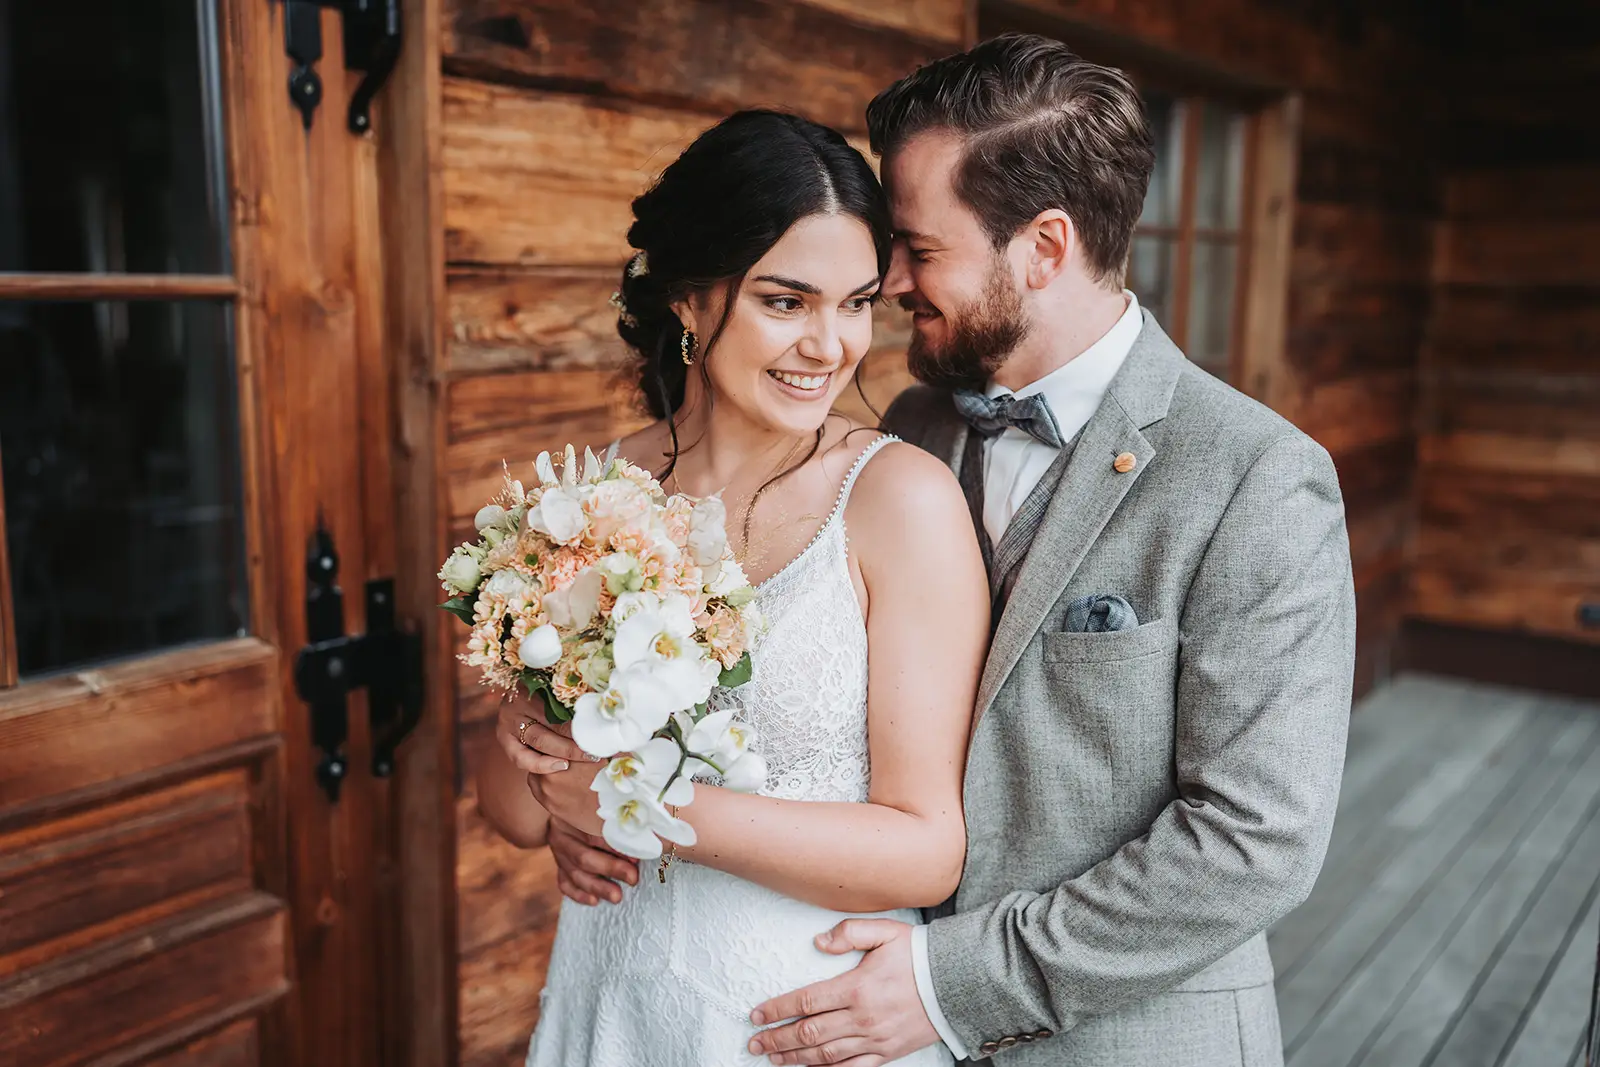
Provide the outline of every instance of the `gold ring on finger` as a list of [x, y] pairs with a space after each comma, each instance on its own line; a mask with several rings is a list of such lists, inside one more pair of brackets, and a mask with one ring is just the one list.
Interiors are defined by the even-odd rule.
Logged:
[[529, 747], [525, 735], [527, 728], [532, 724], [531, 720], [524, 720], [518, 725], [517, 732], [519, 743], [524, 747]]

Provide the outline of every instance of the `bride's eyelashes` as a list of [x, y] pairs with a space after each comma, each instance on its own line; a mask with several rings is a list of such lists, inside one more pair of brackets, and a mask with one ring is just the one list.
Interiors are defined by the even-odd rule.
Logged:
[[[802, 298], [791, 295], [762, 297], [763, 303], [770, 309], [785, 315], [804, 310], [805, 304]], [[879, 301], [879, 294], [875, 292], [871, 294], [852, 296], [841, 305], [848, 313], [860, 313], [868, 310]]]

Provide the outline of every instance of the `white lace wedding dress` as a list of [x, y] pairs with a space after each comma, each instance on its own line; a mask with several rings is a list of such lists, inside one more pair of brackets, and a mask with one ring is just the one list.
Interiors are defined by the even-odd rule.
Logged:
[[[726, 873], [680, 860], [672, 863], [662, 885], [655, 864], [643, 864], [638, 888], [624, 887], [622, 904], [588, 907], [564, 900], [537, 1023], [526, 1062], [531, 1067], [710, 1067], [767, 1064], [746, 1049], [755, 1029], [747, 1017], [752, 1008], [770, 997], [843, 973], [855, 965], [860, 955], [832, 956], [815, 949], [813, 938], [848, 916], [802, 902]], [[791, 800], [865, 802], [868, 796], [867, 696], [867, 635], [847, 561], [844, 508], [858, 472], [891, 437], [884, 435], [863, 450], [844, 481], [834, 509], [804, 552], [758, 587], [758, 602], [768, 627], [755, 655], [753, 679], [742, 687], [713, 694], [714, 707], [734, 706], [755, 729], [770, 772], [762, 794]], [[938, 1067], [952, 1063], [942, 1044], [898, 1061], [902, 1067]], [[917, 912], [908, 909], [881, 914], [907, 922], [921, 922]]]

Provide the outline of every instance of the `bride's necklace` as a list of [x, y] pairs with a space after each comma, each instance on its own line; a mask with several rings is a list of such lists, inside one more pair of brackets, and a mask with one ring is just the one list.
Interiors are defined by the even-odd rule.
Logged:
[[[730, 521], [737, 513], [741, 520], [737, 525], [741, 532], [740, 543], [735, 547], [740, 554], [747, 554], [750, 548], [749, 523], [755, 505], [777, 477], [786, 472], [786, 467], [804, 445], [804, 439], [796, 441], [777, 462], [769, 468], [757, 489], [751, 494], [749, 500], [740, 507], [729, 506], [728, 510]], [[675, 464], [669, 475], [672, 492], [678, 495], [694, 495], [684, 493], [679, 479], [677, 466]], [[708, 495], [715, 495], [726, 491], [726, 485]], [[730, 537], [735, 524], [729, 521]]]

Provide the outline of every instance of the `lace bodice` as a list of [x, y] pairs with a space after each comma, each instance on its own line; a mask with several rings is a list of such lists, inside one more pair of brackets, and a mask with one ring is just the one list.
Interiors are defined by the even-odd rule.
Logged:
[[[539, 1019], [527, 1061], [529, 1067], [721, 1067], [765, 1065], [744, 1048], [753, 1030], [747, 1014], [758, 1002], [842, 973], [855, 965], [860, 954], [833, 956], [817, 951], [811, 939], [847, 916], [788, 897], [713, 868], [678, 860], [661, 882], [652, 863], [644, 865], [638, 887], [624, 887], [622, 904], [586, 907], [564, 900]], [[741, 687], [712, 694], [717, 708], [733, 706], [757, 732], [756, 746], [768, 762], [769, 777], [761, 793], [790, 800], [865, 802], [869, 785], [867, 730], [867, 633], [849, 569], [844, 511], [860, 469], [893, 437], [885, 435], [863, 450], [841, 485], [836, 504], [808, 546], [786, 566], [756, 588], [765, 628], [754, 649], [752, 679]], [[895, 1063], [899, 1067], [948, 1067], [951, 1061], [943, 1046], [932, 1046]], [[880, 914], [909, 923], [921, 921], [915, 910], [905, 909]]]
[[807, 547], [789, 563], [757, 587], [757, 600], [764, 626], [756, 646], [753, 679], [737, 689], [715, 691], [711, 702], [715, 708], [737, 707], [739, 718], [755, 729], [757, 749], [768, 762], [769, 774], [762, 794], [790, 800], [866, 802], [870, 780], [867, 733], [867, 635], [849, 565], [845, 509], [857, 476], [874, 454], [896, 438], [884, 434], [862, 451], [843, 481], [833, 509]]

